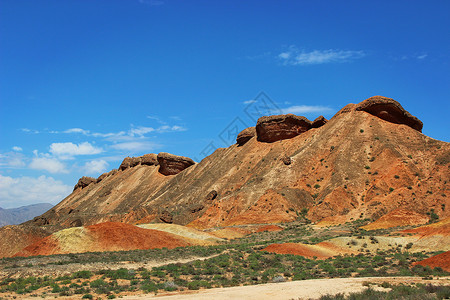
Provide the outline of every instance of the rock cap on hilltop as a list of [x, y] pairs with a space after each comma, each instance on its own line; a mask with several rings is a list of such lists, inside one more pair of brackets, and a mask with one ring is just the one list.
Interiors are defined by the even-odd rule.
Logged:
[[321, 115], [321, 116], [318, 117], [312, 122], [311, 127], [314, 128], [318, 128], [326, 124], [328, 121], [325, 117]]
[[84, 188], [91, 184], [91, 183], [95, 183], [97, 180], [95, 178], [91, 177], [84, 176], [80, 178], [77, 183], [74, 187], [74, 191], [75, 190], [79, 188]]
[[131, 157], [128, 157], [124, 158], [124, 159], [119, 167], [119, 170], [124, 170], [128, 168], [130, 168], [132, 162], [132, 158]]
[[248, 142], [248, 141], [256, 135], [256, 131], [255, 127], [248, 127], [240, 132], [237, 136], [236, 140], [238, 145], [241, 146]]
[[271, 143], [280, 140], [292, 138], [304, 132], [305, 132], [311, 128], [311, 122], [305, 117], [292, 114], [287, 114], [283, 115], [264, 116], [259, 118], [257, 122], [256, 129], [257, 137], [258, 141]]
[[142, 156], [141, 157], [141, 165], [158, 165], [157, 154], [151, 153], [150, 154], [146, 154]]
[[148, 154], [146, 154], [142, 156], [136, 157], [126, 157], [122, 162], [119, 168], [119, 170], [124, 170], [140, 165], [146, 165], [150, 166], [154, 165], [158, 165], [157, 156], [156, 154], [152, 153]]
[[193, 160], [187, 157], [174, 155], [168, 153], [162, 152], [157, 155], [157, 159], [160, 166], [159, 172], [164, 175], [175, 175], [179, 173], [190, 166], [196, 164]]
[[381, 96], [373, 96], [359, 103], [356, 108], [357, 111], [363, 111], [367, 112], [384, 120], [393, 123], [400, 124], [404, 124], [416, 130], [421, 132], [423, 127], [423, 123], [416, 117], [412, 115], [401, 106], [401, 104], [393, 99]]

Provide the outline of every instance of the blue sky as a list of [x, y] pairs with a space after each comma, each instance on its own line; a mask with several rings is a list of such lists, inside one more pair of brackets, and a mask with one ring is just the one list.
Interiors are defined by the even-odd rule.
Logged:
[[84, 175], [95, 177], [118, 166], [124, 157], [162, 151], [191, 157], [198, 161], [218, 147], [225, 147], [233, 143], [236, 131], [255, 124], [256, 118], [261, 115], [292, 112], [312, 119], [322, 114], [328, 118], [349, 102], [357, 103], [375, 94], [395, 98], [409, 111], [424, 122], [423, 134], [449, 142], [449, 64], [450, 42], [448, 33], [450, 1], [186, 1], [164, 0], [39, 0], [0, 0], [0, 207], [7, 208], [39, 202], [57, 203], [70, 193], [78, 178]]

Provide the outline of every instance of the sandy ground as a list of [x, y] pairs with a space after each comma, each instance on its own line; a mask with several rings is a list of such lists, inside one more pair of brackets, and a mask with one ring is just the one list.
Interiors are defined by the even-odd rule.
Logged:
[[[280, 283], [272, 283], [259, 285], [224, 288], [218, 288], [196, 291], [189, 291], [181, 293], [168, 295], [149, 295], [127, 296], [121, 298], [130, 300], [137, 299], [157, 299], [204, 300], [210, 299], [219, 300], [239, 299], [241, 300], [252, 299], [264, 300], [285, 299], [316, 299], [328, 294], [332, 295], [342, 293], [360, 292], [367, 288], [363, 283], [368, 282], [375, 284], [379, 284], [386, 282], [393, 284], [431, 283], [435, 285], [450, 285], [450, 277], [431, 280], [424, 280], [419, 277], [369, 277], [365, 278], [346, 278], [324, 279], [318, 279]], [[371, 286], [377, 290], [390, 290], [377, 286]]]

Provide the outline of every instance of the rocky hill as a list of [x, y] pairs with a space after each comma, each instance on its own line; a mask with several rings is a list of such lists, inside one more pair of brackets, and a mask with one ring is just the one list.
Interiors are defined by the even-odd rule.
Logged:
[[[143, 223], [160, 222], [187, 225], [198, 229], [244, 224], [257, 224], [289, 222], [303, 216], [314, 222], [333, 224], [364, 218], [375, 220], [400, 208], [410, 211], [421, 220], [432, 215], [440, 218], [449, 217], [450, 144], [427, 137], [421, 133], [422, 122], [410, 114], [395, 100], [379, 96], [375, 96], [359, 103], [346, 105], [329, 122], [321, 116], [312, 122], [304, 117], [290, 115], [261, 117], [254, 128], [248, 128], [238, 135], [236, 144], [217, 150], [197, 164], [189, 158], [163, 153], [125, 159], [118, 169], [102, 175], [97, 179], [83, 177], [75, 187], [74, 192], [46, 213], [20, 226], [20, 230], [37, 227], [50, 233], [73, 226], [88, 226], [103, 222]], [[23, 245], [15, 252], [1, 255], [12, 255], [27, 245]]]

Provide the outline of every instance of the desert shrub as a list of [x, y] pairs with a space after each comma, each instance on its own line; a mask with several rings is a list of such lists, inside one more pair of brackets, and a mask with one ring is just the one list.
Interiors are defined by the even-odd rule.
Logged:
[[286, 282], [286, 281], [285, 277], [281, 276], [282, 275], [279, 275], [275, 276], [272, 280], [272, 282], [276, 283], [285, 282]]
[[88, 279], [92, 277], [93, 275], [94, 274], [90, 271], [79, 271], [74, 273], [73, 273], [71, 277], [71, 278], [75, 279], [79, 278]]

